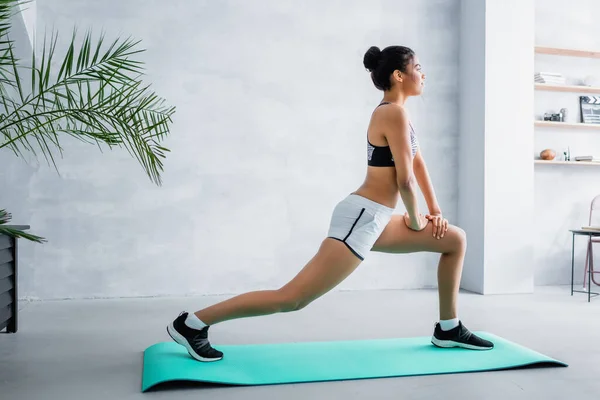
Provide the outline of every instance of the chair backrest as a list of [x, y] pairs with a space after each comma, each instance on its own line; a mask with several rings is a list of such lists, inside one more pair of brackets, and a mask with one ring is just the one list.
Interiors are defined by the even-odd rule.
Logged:
[[590, 226], [595, 226], [597, 225], [593, 225], [593, 219], [594, 211], [597, 211], [600, 215], [600, 195], [597, 195], [592, 201], [590, 207], [589, 222], [588, 222]]

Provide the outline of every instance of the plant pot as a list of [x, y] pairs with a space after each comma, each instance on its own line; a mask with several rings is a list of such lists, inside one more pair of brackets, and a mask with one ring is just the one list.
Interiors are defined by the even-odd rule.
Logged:
[[[0, 331], [6, 330], [7, 333], [16, 333], [18, 328], [18, 239], [0, 233]], [[17, 225], [5, 225], [3, 226], [21, 230], [26, 230], [30, 228], [29, 226]]]

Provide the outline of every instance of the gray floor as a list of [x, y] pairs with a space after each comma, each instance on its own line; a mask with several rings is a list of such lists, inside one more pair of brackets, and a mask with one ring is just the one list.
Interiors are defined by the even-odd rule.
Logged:
[[[167, 340], [164, 324], [183, 309], [196, 309], [222, 299], [217, 297], [64, 301], [27, 303], [21, 311], [20, 329], [17, 334], [0, 334], [0, 398], [13, 400], [62, 399], [66, 400], [127, 399], [277, 399], [296, 400], [313, 396], [320, 399], [519, 399], [597, 399], [600, 395], [600, 296], [587, 304], [587, 294], [570, 295], [569, 287], [547, 288], [537, 288], [534, 295], [486, 296], [462, 293], [460, 300], [460, 315], [470, 329], [488, 331], [568, 363], [569, 368], [547, 368], [494, 372], [252, 387], [209, 387], [198, 385], [169, 387], [142, 394], [140, 388], [143, 350], [154, 343]], [[211, 327], [211, 337], [215, 344], [227, 344], [377, 338], [430, 335], [437, 312], [437, 292], [429, 290], [409, 291], [335, 292], [327, 295], [300, 312], [233, 321]]]

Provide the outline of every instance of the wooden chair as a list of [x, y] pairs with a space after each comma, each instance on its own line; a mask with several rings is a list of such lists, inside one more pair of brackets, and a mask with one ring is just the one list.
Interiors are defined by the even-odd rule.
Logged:
[[[583, 287], [586, 288], [586, 285], [589, 267], [591, 274], [591, 279], [593, 283], [600, 286], [600, 285], [595, 279], [595, 274], [600, 273], [600, 271], [594, 271], [593, 264], [593, 243], [600, 243], [600, 237], [589, 237], [586, 255], [585, 267], [584, 276]], [[593, 215], [595, 210], [600, 210], [600, 194], [593, 199], [591, 203], [588, 224], [588, 226], [598, 226], [596, 225], [592, 225], [593, 221]]]

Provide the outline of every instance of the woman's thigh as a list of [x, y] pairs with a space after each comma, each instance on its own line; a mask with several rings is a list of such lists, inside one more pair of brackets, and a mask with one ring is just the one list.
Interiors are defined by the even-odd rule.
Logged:
[[466, 247], [466, 234], [462, 229], [456, 226], [448, 224], [448, 229], [442, 238], [438, 239], [433, 236], [433, 224], [430, 222], [424, 230], [416, 232], [410, 229], [406, 226], [403, 215], [393, 215], [390, 221], [382, 233], [376, 241], [371, 251], [377, 252], [392, 253], [434, 252], [439, 253], [447, 253], [456, 251]]

